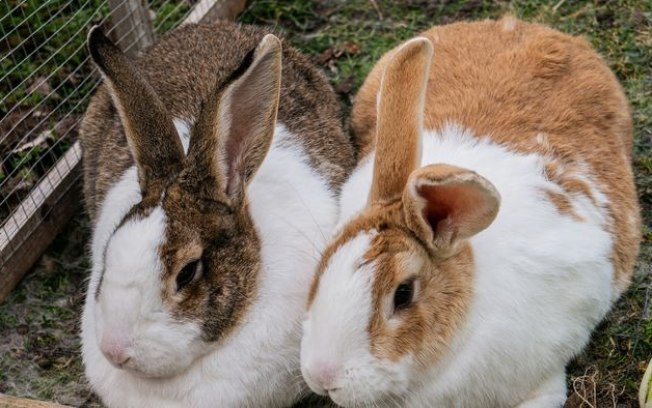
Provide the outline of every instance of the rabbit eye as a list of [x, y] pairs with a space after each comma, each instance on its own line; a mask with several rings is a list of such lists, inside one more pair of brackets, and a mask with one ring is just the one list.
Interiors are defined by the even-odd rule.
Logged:
[[415, 283], [413, 278], [407, 281], [400, 284], [396, 290], [394, 297], [394, 312], [407, 308], [411, 304], [413, 299], [414, 293], [414, 287]]
[[176, 277], [177, 291], [179, 291], [193, 281], [197, 275], [201, 272], [202, 268], [202, 264], [201, 260], [197, 260], [189, 263], [183, 267]]

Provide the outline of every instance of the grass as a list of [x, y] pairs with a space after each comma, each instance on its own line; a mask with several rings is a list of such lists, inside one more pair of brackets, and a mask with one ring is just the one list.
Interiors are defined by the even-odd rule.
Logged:
[[88, 77], [90, 69], [82, 63], [86, 57], [83, 45], [86, 27], [90, 21], [98, 21], [107, 10], [103, 0], [86, 0], [79, 2], [68, 0], [51, 0], [46, 4], [39, 0], [8, 0], [0, 3], [0, 158], [0, 220], [3, 220], [54, 162], [71, 144], [76, 135], [71, 119], [80, 116], [85, 106], [85, 99], [96, 82]]
[[[637, 387], [648, 359], [652, 357], [652, 311], [649, 304], [652, 281], [652, 66], [652, 7], [648, 0], [597, 1], [592, 2], [524, 0], [510, 1], [430, 1], [406, 0], [401, 2], [361, 0], [342, 1], [300, 0], [296, 1], [254, 1], [240, 18], [241, 22], [274, 26], [296, 46], [310, 56], [327, 74], [340, 97], [347, 114], [356, 91], [377, 59], [400, 41], [432, 25], [488, 17], [497, 18], [508, 12], [526, 20], [544, 23], [568, 33], [586, 36], [608, 62], [620, 80], [631, 102], [635, 127], [634, 168], [644, 222], [641, 254], [632, 286], [597, 330], [589, 347], [569, 367], [569, 407], [635, 407]], [[59, 401], [77, 406], [92, 406], [97, 403], [84, 385], [78, 350], [79, 345], [75, 337], [87, 267], [85, 250], [89, 237], [87, 221], [80, 215], [62, 235], [0, 309], [0, 392]], [[174, 12], [169, 3], [166, 13]]]
[[83, 369], [81, 364], [79, 342], [77, 338], [79, 318], [83, 302], [85, 281], [89, 269], [85, 250], [89, 237], [85, 218], [77, 217], [59, 236], [40, 260], [33, 272], [26, 277], [0, 308], [0, 378], [0, 392], [14, 395], [54, 401], [75, 406], [93, 406], [95, 399], [83, 379]]

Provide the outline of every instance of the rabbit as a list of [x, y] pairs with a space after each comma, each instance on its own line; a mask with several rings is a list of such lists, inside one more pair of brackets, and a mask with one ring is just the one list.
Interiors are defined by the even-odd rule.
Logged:
[[310, 388], [341, 406], [412, 407], [544, 408], [561, 407], [566, 399], [565, 365], [585, 347], [593, 330], [630, 283], [640, 240], [640, 218], [631, 168], [632, 126], [628, 103], [615, 77], [586, 41], [545, 27], [507, 17], [497, 21], [467, 22], [435, 27], [386, 54], [371, 71], [356, 97], [351, 126], [365, 153], [342, 189], [339, 226], [323, 253], [309, 294], [301, 347], [301, 372]]
[[354, 144], [343, 130], [339, 103], [327, 80], [304, 56], [265, 29], [225, 22], [211, 25], [188, 25], [172, 31], [132, 63], [97, 27], [91, 30], [87, 41], [91, 56], [104, 81], [89, 105], [81, 126], [85, 204], [93, 226], [91, 249], [92, 267], [81, 323], [82, 355], [87, 379], [104, 404], [110, 407], [286, 407], [310, 392], [301, 379], [299, 359], [302, 315], [319, 254], [337, 222], [339, 188], [354, 165]]

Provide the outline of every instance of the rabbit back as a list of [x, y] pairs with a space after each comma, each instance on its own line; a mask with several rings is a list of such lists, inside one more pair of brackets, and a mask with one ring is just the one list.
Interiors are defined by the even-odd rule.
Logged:
[[[631, 115], [626, 96], [613, 73], [585, 39], [571, 36], [541, 25], [517, 21], [509, 16], [497, 21], [490, 20], [433, 27], [420, 35], [432, 41], [435, 52], [429, 76], [425, 105], [424, 129], [441, 130], [452, 123], [471, 129], [476, 137], [488, 137], [493, 142], [518, 153], [539, 155], [545, 160], [544, 175], [561, 188], [543, 192], [562, 215], [577, 217], [572, 205], [573, 197], [581, 196], [597, 204], [599, 200], [592, 191], [592, 182], [606, 196], [605, 208], [610, 218], [606, 227], [615, 239], [612, 256], [615, 273], [614, 282], [619, 292], [623, 292], [631, 280], [640, 238], [640, 218], [630, 162], [633, 143]], [[385, 63], [392, 56], [391, 51], [374, 67], [357, 96], [353, 112], [352, 129], [368, 154], [373, 148], [376, 122], [376, 98]]]

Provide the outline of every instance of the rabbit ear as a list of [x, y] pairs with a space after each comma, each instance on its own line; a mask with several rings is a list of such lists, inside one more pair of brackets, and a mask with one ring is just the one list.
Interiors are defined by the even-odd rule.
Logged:
[[232, 76], [237, 78], [224, 89], [217, 89], [204, 105], [202, 112], [193, 132], [189, 149], [189, 162], [196, 168], [192, 170], [198, 175], [194, 179], [198, 181], [202, 179], [201, 174], [209, 174], [213, 181], [208, 183], [205, 175], [201, 191], [210, 198], [218, 200], [225, 195], [231, 203], [239, 202], [244, 196], [245, 188], [262, 163], [271, 145], [275, 127], [278, 108], [281, 82], [281, 41], [273, 35], [266, 35], [254, 51], [247, 55], [241, 65]]
[[369, 199], [369, 203], [390, 201], [400, 197], [410, 173], [419, 165], [421, 158], [420, 140], [423, 120], [426, 89], [433, 51], [432, 43], [427, 38], [419, 37], [407, 42], [396, 51], [387, 64], [381, 82], [377, 106], [376, 153], [373, 174], [373, 180]]
[[163, 104], [152, 87], [129, 60], [103, 33], [98, 25], [90, 30], [88, 37], [88, 47], [92, 58], [102, 74], [123, 125], [127, 140], [138, 169], [139, 182], [144, 197], [158, 198], [168, 180], [180, 171], [184, 157], [183, 149], [176, 130]]
[[473, 171], [444, 164], [436, 164], [423, 167], [413, 172], [410, 176], [402, 198], [406, 221], [409, 228], [426, 243], [431, 245], [439, 256], [448, 256], [456, 252], [459, 242], [469, 238], [488, 227], [496, 217], [500, 203], [500, 195], [490, 182]]

